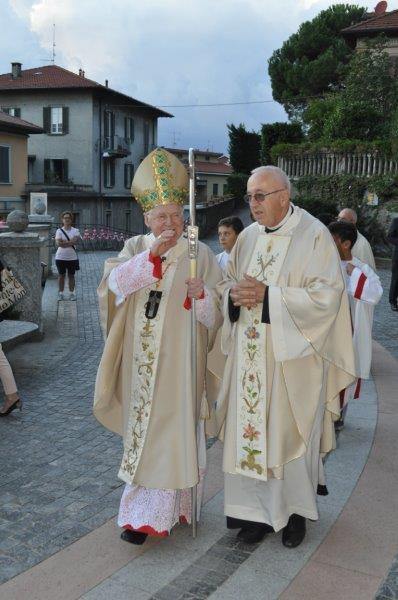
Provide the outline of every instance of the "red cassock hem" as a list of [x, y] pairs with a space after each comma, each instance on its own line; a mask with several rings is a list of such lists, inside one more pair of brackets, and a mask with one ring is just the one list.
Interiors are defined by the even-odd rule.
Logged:
[[[186, 297], [183, 306], [186, 310], [191, 310], [192, 304], [191, 297], [190, 299], [187, 295]], [[203, 299], [204, 299], [205, 295], [204, 290], [199, 298], [200, 300]]]
[[133, 532], [145, 533], [146, 534], [153, 537], [169, 537], [169, 533], [166, 529], [166, 531], [159, 532], [152, 528], [151, 526], [147, 525], [142, 526], [138, 528], [133, 528], [132, 526], [128, 525], [124, 525], [123, 528]]
[[162, 264], [161, 257], [159, 256], [153, 256], [150, 251], [148, 259], [153, 265], [153, 277], [157, 278], [158, 279], [162, 279]]
[[355, 390], [353, 399], [358, 399], [360, 397], [361, 385], [361, 380], [360, 377], [357, 381], [356, 388]]

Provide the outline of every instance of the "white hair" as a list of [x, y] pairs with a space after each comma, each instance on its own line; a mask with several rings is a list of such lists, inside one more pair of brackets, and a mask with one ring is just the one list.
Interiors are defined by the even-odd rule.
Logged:
[[358, 216], [355, 210], [351, 208], [346, 207], [346, 208], [341, 209], [339, 213], [339, 217], [342, 213], [346, 213], [351, 217], [352, 221], [353, 224], [356, 225], [358, 218]]
[[[144, 217], [145, 216], [150, 218], [154, 210], [158, 208], [161, 208], [166, 205], [161, 204], [156, 206], [144, 213]], [[184, 211], [184, 206], [180, 205], [181, 204], [176, 204], [181, 211], [182, 216]]]
[[291, 184], [288, 176], [283, 170], [276, 166], [270, 165], [265, 166], [261, 166], [256, 168], [251, 171], [251, 175], [259, 174], [266, 175], [270, 174], [275, 177], [279, 179], [284, 187], [288, 190], [290, 195], [291, 189]]

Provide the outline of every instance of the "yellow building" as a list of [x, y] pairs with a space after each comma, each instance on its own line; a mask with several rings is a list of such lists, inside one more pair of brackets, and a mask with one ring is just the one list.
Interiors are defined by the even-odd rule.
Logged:
[[23, 210], [25, 209], [25, 186], [28, 180], [28, 158], [27, 143], [29, 134], [43, 133], [42, 128], [6, 113], [0, 110], [0, 219], [4, 220], [9, 212], [17, 208]]
[[[228, 157], [220, 153], [208, 151], [195, 150], [196, 193], [197, 201], [198, 204], [206, 204], [208, 205], [218, 203], [230, 198], [226, 192], [228, 177], [232, 172], [232, 168], [229, 164]], [[172, 153], [183, 162], [188, 165], [188, 150], [175, 148], [165, 148]]]

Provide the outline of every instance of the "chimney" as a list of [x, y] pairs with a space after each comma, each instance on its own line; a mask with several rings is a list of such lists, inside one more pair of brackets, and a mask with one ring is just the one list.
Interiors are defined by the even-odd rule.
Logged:
[[14, 79], [18, 79], [16, 78], [21, 77], [21, 73], [22, 63], [18, 62], [13, 62], [11, 64], [12, 69], [11, 71], [13, 80]]
[[105, 82], [105, 87], [108, 88], [108, 79], [106, 79]]

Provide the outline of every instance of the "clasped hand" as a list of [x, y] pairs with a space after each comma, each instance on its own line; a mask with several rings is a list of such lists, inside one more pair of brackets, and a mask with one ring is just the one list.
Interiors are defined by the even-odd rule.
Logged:
[[256, 279], [246, 274], [245, 274], [243, 279], [233, 286], [230, 290], [230, 297], [235, 307], [236, 306], [244, 306], [248, 308], [252, 308], [257, 306], [258, 303], [263, 303], [266, 289], [266, 285], [260, 282]]
[[204, 292], [204, 283], [202, 279], [200, 278], [190, 278], [185, 281], [185, 284], [186, 282], [188, 288], [187, 290], [187, 294], [189, 298], [200, 299]]

